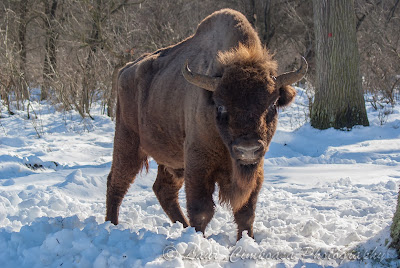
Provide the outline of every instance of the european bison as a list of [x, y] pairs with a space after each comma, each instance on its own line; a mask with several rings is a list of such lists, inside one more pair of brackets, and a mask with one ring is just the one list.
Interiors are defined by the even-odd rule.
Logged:
[[[199, 24], [195, 34], [177, 44], [143, 56], [121, 69], [118, 78], [118, 96], [116, 114], [116, 126], [112, 168], [107, 180], [106, 220], [118, 225], [119, 207], [130, 185], [143, 166], [148, 167], [147, 157], [151, 156], [158, 164], [158, 173], [153, 189], [162, 207], [173, 223], [179, 221], [186, 227], [190, 225], [203, 232], [213, 216], [215, 206], [212, 196], [217, 182], [219, 189], [219, 200], [231, 206], [238, 229], [237, 237], [240, 238], [245, 229], [252, 238], [257, 197], [263, 182], [263, 159], [277, 127], [277, 109], [290, 103], [296, 94], [290, 84], [300, 80], [306, 72], [307, 64], [304, 59], [299, 70], [276, 76], [277, 64], [261, 43], [254, 29], [242, 13], [229, 9], [223, 9], [210, 15]], [[185, 184], [189, 222], [185, 217], [178, 202], [178, 190]]]

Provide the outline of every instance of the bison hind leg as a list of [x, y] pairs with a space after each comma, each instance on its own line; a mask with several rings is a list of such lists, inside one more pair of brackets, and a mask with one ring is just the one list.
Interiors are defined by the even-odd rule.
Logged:
[[133, 181], [142, 168], [144, 167], [148, 169], [147, 155], [140, 149], [139, 136], [132, 132], [128, 131], [124, 127], [119, 127], [116, 131], [115, 137], [113, 157], [112, 167], [107, 179], [106, 215], [105, 221], [110, 221], [116, 225], [118, 224], [119, 209], [123, 199]]
[[184, 215], [179, 204], [178, 197], [178, 193], [184, 182], [183, 174], [183, 170], [170, 170], [162, 165], [158, 165], [158, 172], [156, 180], [153, 186], [153, 190], [161, 206], [165, 212], [172, 222], [181, 222], [185, 228], [189, 225], [187, 220]]

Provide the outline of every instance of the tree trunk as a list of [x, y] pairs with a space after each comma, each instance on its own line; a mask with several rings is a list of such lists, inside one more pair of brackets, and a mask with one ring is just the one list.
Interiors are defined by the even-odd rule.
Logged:
[[83, 72], [82, 89], [81, 99], [81, 103], [80, 104], [83, 112], [89, 114], [90, 112], [90, 93], [94, 91], [96, 86], [96, 82], [94, 78], [94, 60], [95, 54], [97, 50], [97, 46], [95, 45], [96, 46], [91, 46], [89, 52]]
[[56, 22], [56, 12], [58, 4], [58, 0], [51, 0], [50, 2], [46, 1], [45, 4], [45, 20], [46, 34], [45, 55], [43, 69], [43, 84], [41, 92], [41, 100], [47, 99], [48, 94], [50, 87], [50, 85], [54, 78], [57, 63], [56, 58], [56, 42], [58, 37], [58, 33], [55, 28]]
[[262, 36], [262, 40], [264, 44], [268, 47], [271, 40], [275, 33], [275, 28], [272, 24], [271, 15], [271, 4], [272, 6], [271, 0], [267, 0], [266, 2], [265, 0], [264, 17], [264, 32]]
[[369, 126], [362, 89], [361, 77], [359, 70], [359, 58], [356, 34], [356, 24], [354, 8], [354, 0], [313, 0], [314, 21], [314, 25], [316, 49], [316, 92], [311, 115], [311, 125], [316, 128], [323, 129], [333, 127], [337, 129], [350, 129], [356, 125]]
[[89, 46], [89, 51], [83, 72], [82, 87], [81, 102], [80, 104], [83, 112], [88, 114], [90, 117], [90, 93], [94, 91], [96, 86], [96, 83], [94, 75], [94, 65], [95, 61], [96, 53], [100, 45], [102, 44], [101, 29], [102, 18], [101, 17], [103, 4], [101, 0], [96, 0], [94, 8], [91, 11], [92, 27], [88, 42]]
[[18, 31], [18, 42], [19, 64], [19, 75], [17, 85], [18, 89], [16, 93], [17, 99], [17, 107], [19, 110], [19, 101], [29, 98], [27, 87], [26, 76], [26, 64], [27, 54], [26, 41], [27, 21], [27, 17], [28, 9], [27, 11], [28, 0], [22, 0], [19, 2], [18, 13], [19, 22]]
[[116, 98], [117, 89], [118, 83], [117, 84], [119, 71], [123, 65], [116, 65], [114, 68], [112, 75], [112, 85], [106, 101], [107, 109], [107, 114], [110, 118], [114, 118], [115, 114], [114, 115], [114, 110]]
[[398, 195], [397, 204], [396, 210], [394, 215], [393, 220], [390, 231], [391, 231], [390, 236], [391, 234], [392, 240], [391, 247], [394, 247], [397, 251], [400, 256], [400, 195]]
[[256, 19], [257, 21], [256, 12], [256, 4], [255, 0], [246, 0], [246, 5], [245, 3], [246, 9], [246, 16], [250, 23], [253, 27], [254, 28], [256, 28]]

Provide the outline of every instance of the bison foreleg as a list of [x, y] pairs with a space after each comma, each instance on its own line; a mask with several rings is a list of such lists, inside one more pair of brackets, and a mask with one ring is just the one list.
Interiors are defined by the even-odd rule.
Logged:
[[[166, 169], [163, 165], [158, 165], [158, 172], [156, 180], [153, 186], [153, 190], [161, 206], [172, 222], [181, 222], [184, 227], [188, 227], [189, 224], [182, 211], [178, 201], [178, 193], [184, 182], [183, 174], [177, 174], [173, 175], [169, 172]], [[180, 175], [180, 177], [177, 176]]]
[[201, 177], [197, 179], [185, 179], [185, 187], [187, 199], [187, 208], [188, 214], [190, 221], [190, 225], [195, 228], [196, 231], [200, 231], [204, 234], [206, 227], [212, 218], [214, 214], [215, 205], [213, 200], [212, 195], [214, 191], [215, 183], [207, 183], [207, 179], [201, 179]]
[[257, 199], [260, 189], [262, 185], [262, 178], [259, 178], [258, 182], [256, 187], [251, 194], [249, 199], [245, 205], [240, 209], [236, 212], [234, 213], [235, 223], [236, 221], [238, 227], [237, 240], [241, 239], [242, 235], [242, 232], [247, 230], [250, 237], [254, 238], [253, 229], [253, 225], [255, 217], [255, 212]]

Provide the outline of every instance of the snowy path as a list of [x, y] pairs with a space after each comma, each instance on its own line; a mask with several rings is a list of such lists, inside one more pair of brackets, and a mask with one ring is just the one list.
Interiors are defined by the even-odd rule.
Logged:
[[[236, 227], [229, 209], [217, 205], [215, 214], [206, 231], [206, 239], [192, 228], [183, 229], [179, 223], [172, 224], [164, 213], [152, 191], [152, 185], [156, 175], [156, 164], [152, 161], [149, 173], [139, 175], [123, 202], [120, 214], [121, 225], [115, 226], [104, 222], [106, 179], [111, 163], [114, 123], [104, 116], [96, 115], [94, 121], [80, 119], [76, 113], [61, 113], [45, 105], [35, 106], [40, 115], [38, 120], [26, 120], [24, 111], [12, 116], [6, 116], [4, 110], [0, 122], [0, 267], [159, 267], [338, 267], [398, 267], [400, 263], [394, 260], [395, 252], [386, 246], [390, 241], [389, 230], [395, 206], [400, 178], [400, 110], [397, 106], [385, 125], [380, 126], [377, 113], [369, 108], [370, 127], [344, 132], [331, 129], [323, 131], [313, 130], [308, 123], [293, 131], [294, 122], [301, 122], [300, 104], [306, 101], [301, 93], [297, 103], [280, 115], [280, 125], [265, 159], [265, 180], [257, 206], [255, 225], [255, 241], [246, 236], [236, 243]], [[180, 191], [180, 204], [185, 209], [185, 192]], [[44, 135], [38, 140], [34, 126]]]

